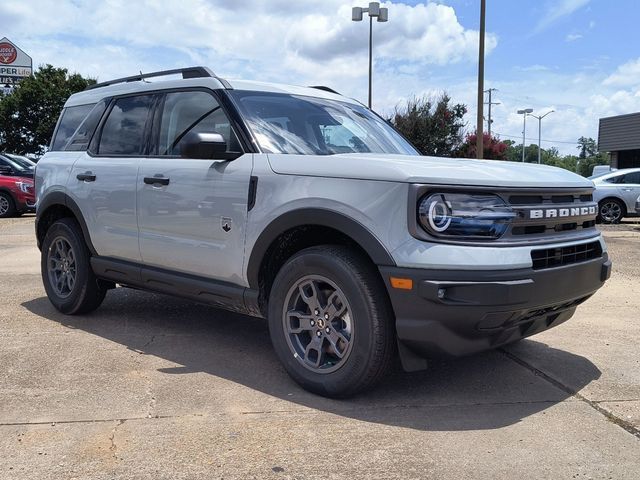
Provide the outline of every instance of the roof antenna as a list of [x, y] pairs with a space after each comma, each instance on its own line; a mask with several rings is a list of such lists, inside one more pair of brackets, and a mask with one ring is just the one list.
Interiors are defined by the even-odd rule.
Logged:
[[143, 73], [142, 70], [140, 70], [141, 80], [144, 83], [152, 83], [150, 82], [143, 77]]

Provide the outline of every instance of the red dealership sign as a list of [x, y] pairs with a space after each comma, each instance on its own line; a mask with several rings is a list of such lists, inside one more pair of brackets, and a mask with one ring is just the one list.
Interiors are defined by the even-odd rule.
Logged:
[[15, 46], [7, 42], [0, 42], [0, 64], [11, 64], [16, 60], [17, 56], [17, 50]]

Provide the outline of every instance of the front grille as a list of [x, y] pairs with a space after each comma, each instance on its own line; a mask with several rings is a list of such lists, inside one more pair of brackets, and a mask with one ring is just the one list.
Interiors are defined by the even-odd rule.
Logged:
[[589, 243], [562, 247], [537, 250], [531, 251], [531, 256], [534, 270], [538, 270], [556, 267], [583, 262], [601, 257], [603, 252], [599, 241]]
[[557, 204], [564, 203], [568, 204], [575, 203], [584, 203], [593, 201], [593, 194], [584, 194], [576, 193], [578, 194], [536, 195], [510, 195], [508, 198], [509, 203], [513, 206], [532, 205]]

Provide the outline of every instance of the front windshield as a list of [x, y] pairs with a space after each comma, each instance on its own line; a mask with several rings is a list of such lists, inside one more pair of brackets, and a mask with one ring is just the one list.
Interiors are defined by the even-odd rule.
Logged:
[[275, 93], [232, 90], [228, 93], [235, 99], [263, 152], [268, 153], [319, 155], [328, 155], [344, 153], [375, 153], [417, 155], [419, 154], [405, 139], [383, 120], [362, 106], [348, 103], [314, 97]]
[[5, 164], [10, 165], [13, 170], [20, 173], [25, 173], [32, 172], [33, 167], [28, 167], [24, 166], [20, 163], [12, 158], [6, 155], [0, 156]]
[[8, 157], [16, 163], [27, 169], [32, 169], [35, 167], [35, 163], [30, 160], [26, 157], [18, 155], [10, 154], [6, 154], [7, 158]]

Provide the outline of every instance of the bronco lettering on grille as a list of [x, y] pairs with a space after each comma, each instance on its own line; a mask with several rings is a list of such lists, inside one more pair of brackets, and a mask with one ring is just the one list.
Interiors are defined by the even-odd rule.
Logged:
[[555, 218], [566, 218], [570, 217], [593, 216], [597, 214], [597, 206], [587, 206], [585, 207], [555, 208], [545, 209], [533, 209], [529, 211], [529, 219]]

